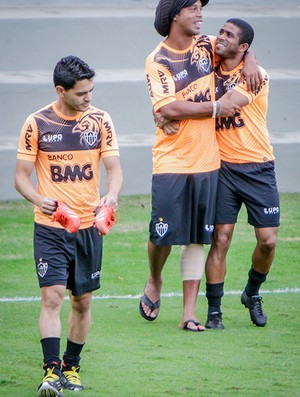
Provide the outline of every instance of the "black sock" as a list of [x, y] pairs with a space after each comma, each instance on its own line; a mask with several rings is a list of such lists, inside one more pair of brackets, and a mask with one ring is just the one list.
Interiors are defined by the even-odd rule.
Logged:
[[67, 346], [63, 356], [63, 366], [64, 368], [68, 367], [68, 368], [73, 366], [77, 367], [79, 366], [80, 358], [80, 354], [83, 348], [84, 344], [78, 344], [73, 342], [69, 340], [67, 340]]
[[259, 290], [261, 285], [266, 279], [268, 272], [267, 274], [263, 274], [258, 272], [251, 267], [251, 268], [248, 274], [248, 281], [245, 288], [246, 293], [248, 297], [251, 297], [255, 295], [259, 295]]
[[[45, 338], [40, 341], [42, 346], [43, 353], [44, 359], [44, 363], [43, 367], [44, 369], [49, 368], [53, 368], [54, 366], [56, 370], [60, 371], [61, 362], [60, 357], [60, 338], [51, 337], [49, 338]], [[58, 371], [53, 371], [56, 372]]]
[[208, 302], [208, 317], [212, 312], [217, 312], [221, 313], [221, 298], [223, 297], [224, 293], [224, 282], [221, 283], [213, 284], [206, 283], [206, 295]]

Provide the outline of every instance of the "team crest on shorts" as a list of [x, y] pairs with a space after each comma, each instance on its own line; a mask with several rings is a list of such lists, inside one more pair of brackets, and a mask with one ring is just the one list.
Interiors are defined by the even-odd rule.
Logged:
[[43, 262], [40, 260], [39, 264], [37, 266], [38, 275], [43, 278], [45, 275], [48, 269], [48, 264], [47, 262]]
[[161, 237], [162, 237], [167, 233], [168, 229], [168, 225], [167, 223], [163, 223], [161, 219], [159, 223], [156, 223], [155, 228], [157, 234]]

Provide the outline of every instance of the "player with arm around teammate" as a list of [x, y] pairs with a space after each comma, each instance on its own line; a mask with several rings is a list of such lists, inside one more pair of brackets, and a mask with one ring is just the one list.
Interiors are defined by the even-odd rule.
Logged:
[[[79, 374], [81, 353], [90, 329], [92, 292], [100, 287], [100, 277], [102, 257], [102, 236], [95, 224], [95, 207], [105, 204], [113, 211], [118, 207], [118, 198], [122, 185], [123, 178], [119, 157], [119, 150], [113, 123], [108, 113], [91, 105], [92, 93], [94, 86], [93, 80], [95, 73], [84, 61], [74, 56], [68, 56], [60, 60], [55, 67], [53, 77], [55, 89], [58, 97], [56, 101], [31, 114], [24, 123], [20, 136], [15, 177], [15, 188], [28, 200], [34, 204], [34, 255], [42, 299], [39, 320], [39, 328], [43, 357], [44, 378], [38, 389], [38, 395], [44, 397], [63, 396], [63, 389], [77, 391], [83, 389]], [[71, 308], [69, 317], [66, 349], [61, 360], [60, 353], [61, 320], [60, 316], [66, 289], [69, 289]], [[106, 194], [100, 198], [100, 159], [106, 170]], [[34, 186], [31, 177], [35, 167], [37, 178], [37, 187]]]
[[254, 94], [248, 91], [245, 82], [239, 83], [244, 54], [251, 45], [254, 35], [252, 27], [245, 21], [238, 19], [229, 19], [220, 30], [216, 43], [215, 51], [219, 56], [221, 61], [215, 72], [216, 82], [216, 99], [230, 94], [233, 101], [241, 106], [241, 111], [237, 112], [232, 116], [226, 117], [218, 117], [216, 123], [217, 139], [220, 147], [221, 163], [218, 186], [215, 226], [212, 244], [206, 262], [206, 294], [208, 301], [208, 316], [205, 327], [212, 329], [223, 329], [221, 306], [221, 299], [224, 293], [224, 282], [226, 271], [226, 255], [229, 249], [238, 215], [242, 204], [246, 205], [248, 216], [248, 221], [254, 228], [257, 242], [252, 255], [251, 266], [248, 275], [248, 280], [241, 298], [241, 302], [249, 311], [252, 322], [257, 326], [264, 327], [267, 322], [267, 317], [262, 308], [262, 299], [259, 293], [260, 286], [266, 279], [274, 258], [278, 231], [280, 206], [275, 171], [274, 155], [267, 128], [267, 115], [269, 84], [269, 77], [266, 71], [261, 68], [263, 79], [258, 89]]
[[233, 115], [240, 108], [227, 99], [223, 101], [222, 106], [214, 101], [214, 38], [199, 34], [202, 21], [202, 9], [209, 1], [191, 0], [160, 0], [156, 9], [155, 28], [165, 38], [147, 58], [146, 69], [149, 92], [155, 114], [159, 111], [163, 118], [181, 120], [179, 130], [174, 134], [169, 134], [159, 127], [156, 131], [156, 138], [153, 150], [152, 205], [148, 251], [150, 273], [139, 306], [140, 313], [148, 322], [157, 319], [160, 303], [160, 295], [162, 283], [162, 271], [173, 245], [184, 245], [181, 261], [184, 301], [183, 315], [179, 327], [191, 331], [203, 331], [204, 327], [200, 324], [195, 311], [195, 307], [204, 266], [204, 255], [203, 244], [210, 244], [213, 229], [214, 207], [218, 173], [220, 163], [218, 146], [216, 141], [214, 117], [218, 114], [225, 116]]

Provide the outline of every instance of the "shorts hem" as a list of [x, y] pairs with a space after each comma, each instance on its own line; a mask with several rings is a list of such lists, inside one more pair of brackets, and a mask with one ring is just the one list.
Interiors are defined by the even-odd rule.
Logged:
[[85, 290], [82, 292], [72, 291], [73, 290], [66, 288], [73, 294], [71, 295], [78, 297], [76, 296], [81, 296], [87, 293], [89, 293], [97, 290], [101, 288], [100, 284], [98, 287], [96, 287], [89, 289]]

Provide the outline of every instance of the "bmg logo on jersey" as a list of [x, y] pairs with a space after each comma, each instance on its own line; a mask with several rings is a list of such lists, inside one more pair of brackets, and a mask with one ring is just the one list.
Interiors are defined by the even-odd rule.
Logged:
[[81, 167], [81, 166], [77, 164], [73, 165], [67, 165], [63, 167], [59, 165], [50, 165], [51, 178], [53, 182], [69, 182], [67, 181], [75, 182], [76, 180], [80, 181], [85, 180], [91, 180], [93, 177], [93, 172], [91, 163], [87, 163]]

